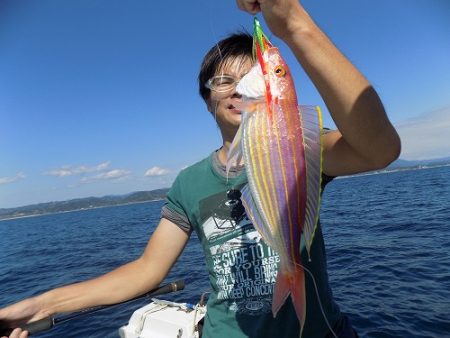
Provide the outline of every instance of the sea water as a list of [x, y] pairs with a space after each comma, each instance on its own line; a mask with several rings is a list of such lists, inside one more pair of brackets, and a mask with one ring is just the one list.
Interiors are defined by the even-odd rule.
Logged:
[[[342, 311], [349, 315], [361, 337], [450, 337], [450, 167], [435, 168], [341, 178], [334, 180], [326, 187], [322, 202], [321, 219], [327, 250], [330, 281], [334, 296]], [[0, 307], [54, 287], [94, 277], [138, 257], [142, 252], [159, 219], [162, 201], [103, 208], [26, 218], [0, 221]], [[146, 300], [127, 304], [59, 324], [54, 329], [35, 337], [117, 337], [117, 329], [126, 323], [134, 309], [145, 304]], [[186, 284], [185, 290], [165, 296], [166, 299], [196, 303], [203, 292], [209, 289], [208, 280], [200, 243], [194, 234], [178, 262], [165, 281], [184, 279]]]

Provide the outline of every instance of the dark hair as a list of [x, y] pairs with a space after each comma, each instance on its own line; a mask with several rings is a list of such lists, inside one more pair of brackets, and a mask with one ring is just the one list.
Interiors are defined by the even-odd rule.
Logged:
[[208, 52], [205, 56], [202, 62], [198, 78], [199, 89], [199, 93], [205, 101], [209, 98], [210, 90], [205, 87], [206, 82], [213, 76], [214, 76], [222, 65], [231, 58], [244, 57], [252, 57], [252, 36], [246, 32], [239, 32], [231, 35], [215, 44]]

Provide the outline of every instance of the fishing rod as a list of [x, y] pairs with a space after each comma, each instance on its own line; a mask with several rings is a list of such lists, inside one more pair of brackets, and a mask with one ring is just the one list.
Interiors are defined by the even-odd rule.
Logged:
[[[47, 317], [30, 323], [24, 324], [19, 327], [23, 330], [27, 330], [30, 335], [49, 330], [55, 326], [55, 325], [69, 321], [73, 319], [105, 309], [133, 302], [134, 301], [148, 297], [152, 297], [177, 291], [184, 289], [185, 285], [184, 280], [180, 280], [163, 285], [140, 296], [118, 303], [87, 308], [82, 310], [58, 317]], [[8, 336], [12, 332], [13, 328], [0, 328], [0, 336]]]

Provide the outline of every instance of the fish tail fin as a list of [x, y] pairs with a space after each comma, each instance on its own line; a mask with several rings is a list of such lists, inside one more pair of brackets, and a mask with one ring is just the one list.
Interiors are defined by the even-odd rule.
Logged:
[[272, 310], [274, 318], [290, 294], [298, 320], [300, 324], [300, 332], [302, 333], [306, 315], [306, 307], [305, 280], [304, 271], [301, 266], [296, 266], [293, 273], [288, 273], [279, 271], [275, 285], [274, 290], [272, 306]]
[[272, 307], [272, 312], [275, 317], [283, 305], [290, 294], [291, 290], [291, 276], [287, 273], [285, 273], [279, 270], [274, 288], [273, 294]]
[[291, 295], [292, 300], [296, 313], [298, 319], [300, 323], [300, 337], [301, 337], [305, 321], [306, 315], [306, 302], [305, 281], [305, 277], [303, 268], [300, 264], [295, 267], [295, 272], [292, 286]]

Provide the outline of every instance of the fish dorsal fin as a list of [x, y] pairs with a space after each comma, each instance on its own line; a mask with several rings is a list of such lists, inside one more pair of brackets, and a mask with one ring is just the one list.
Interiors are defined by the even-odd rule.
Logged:
[[303, 233], [307, 250], [309, 255], [316, 228], [318, 223], [320, 206], [321, 192], [322, 166], [322, 116], [319, 106], [310, 106], [302, 105], [298, 107], [300, 116], [302, 123], [303, 135], [305, 150], [307, 196], [305, 222], [303, 228]]

